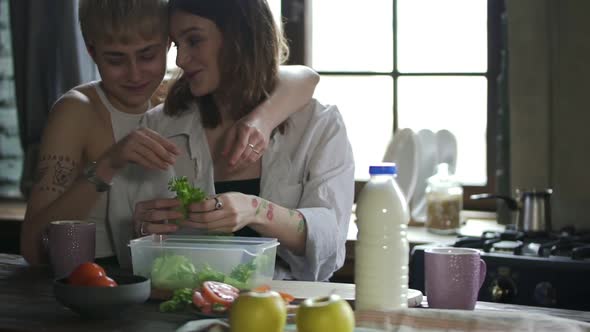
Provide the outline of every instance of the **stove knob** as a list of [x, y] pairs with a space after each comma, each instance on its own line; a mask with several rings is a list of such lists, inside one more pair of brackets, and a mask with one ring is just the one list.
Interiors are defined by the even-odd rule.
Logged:
[[537, 303], [544, 306], [554, 306], [556, 303], [556, 290], [551, 283], [547, 282], [541, 282], [536, 285], [534, 292], [534, 298]]
[[516, 294], [516, 287], [513, 282], [506, 278], [499, 278], [492, 281], [490, 289], [491, 293], [491, 297], [494, 302], [508, 303]]

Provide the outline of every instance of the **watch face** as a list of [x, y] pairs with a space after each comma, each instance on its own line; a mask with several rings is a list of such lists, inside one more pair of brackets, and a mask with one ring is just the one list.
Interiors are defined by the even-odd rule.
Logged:
[[96, 175], [96, 170], [97, 164], [96, 162], [92, 162], [84, 171], [85, 176], [88, 181], [94, 184], [97, 192], [104, 192], [109, 190], [111, 186], [111, 184], [107, 183], [98, 177]]

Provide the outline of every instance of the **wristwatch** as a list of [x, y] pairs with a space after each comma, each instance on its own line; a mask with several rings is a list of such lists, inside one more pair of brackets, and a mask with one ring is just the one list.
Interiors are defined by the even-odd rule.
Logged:
[[104, 181], [104, 180], [97, 176], [96, 171], [97, 165], [96, 161], [93, 161], [84, 169], [83, 174], [86, 179], [93, 184], [94, 184], [97, 192], [103, 192], [108, 191], [111, 187], [112, 183], [108, 183]]

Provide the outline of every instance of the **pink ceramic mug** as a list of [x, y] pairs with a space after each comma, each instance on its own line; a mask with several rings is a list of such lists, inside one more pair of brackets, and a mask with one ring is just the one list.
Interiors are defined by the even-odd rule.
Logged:
[[487, 267], [485, 263], [480, 257], [479, 251], [475, 249], [446, 247], [432, 248], [425, 250], [425, 288], [428, 305], [433, 308], [473, 310], [478, 296], [479, 291], [485, 279]]
[[49, 255], [50, 264], [55, 278], [60, 279], [66, 277], [79, 265], [86, 262], [93, 261], [95, 256], [95, 235], [96, 231], [95, 224], [82, 221], [70, 220], [64, 220], [62, 221], [54, 221], [50, 222], [47, 232], [47, 244]]

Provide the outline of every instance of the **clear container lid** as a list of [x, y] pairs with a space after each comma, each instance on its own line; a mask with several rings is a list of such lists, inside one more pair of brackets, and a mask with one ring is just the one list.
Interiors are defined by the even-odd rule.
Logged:
[[233, 251], [238, 250], [253, 253], [257, 253], [278, 246], [280, 242], [275, 238], [253, 237], [218, 236], [177, 235], [154, 235], [156, 234], [143, 237], [137, 239], [131, 240], [129, 246], [133, 248], [150, 248], [183, 249], [211, 250], [222, 251], [226, 250]]

